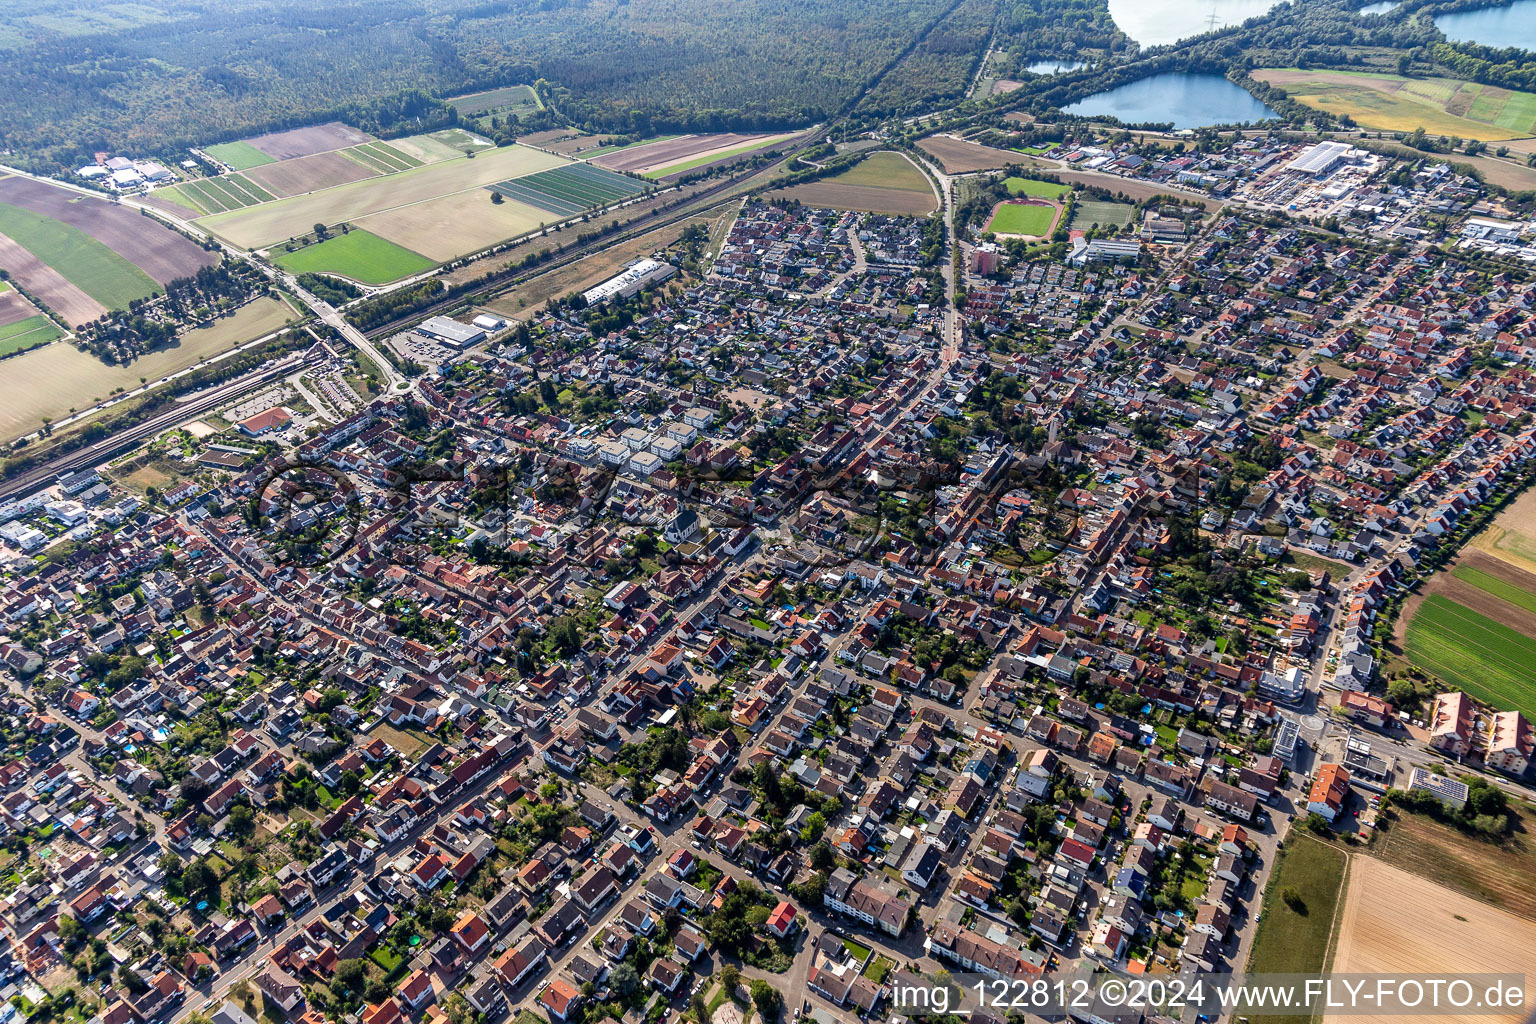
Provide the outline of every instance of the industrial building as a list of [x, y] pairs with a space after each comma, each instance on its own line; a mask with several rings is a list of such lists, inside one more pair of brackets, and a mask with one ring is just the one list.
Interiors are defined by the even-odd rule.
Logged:
[[480, 328], [464, 324], [445, 316], [433, 316], [414, 329], [416, 333], [446, 346], [460, 348], [485, 340], [487, 336], [486, 331]]
[[1330, 141], [1325, 141], [1311, 146], [1285, 168], [1288, 173], [1306, 174], [1316, 178], [1324, 178], [1349, 160], [1353, 147], [1346, 143]]
[[583, 297], [586, 305], [590, 306], [603, 303], [613, 298], [627, 298], [636, 294], [649, 284], [665, 281], [676, 273], [676, 267], [651, 259], [641, 259], [631, 264], [620, 274], [584, 292]]
[[1102, 239], [1087, 240], [1079, 236], [1073, 238], [1073, 250], [1068, 258], [1071, 263], [1080, 266], [1090, 262], [1101, 261], [1113, 261], [1119, 259], [1137, 259], [1141, 252], [1141, 243], [1137, 241]]

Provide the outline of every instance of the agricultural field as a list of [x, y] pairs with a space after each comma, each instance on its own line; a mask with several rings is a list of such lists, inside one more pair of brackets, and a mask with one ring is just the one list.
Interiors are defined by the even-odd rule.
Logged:
[[1477, 533], [1469, 542], [1469, 547], [1485, 552], [1493, 558], [1530, 573], [1536, 573], [1536, 489], [1531, 489], [1520, 495], [1485, 528]]
[[78, 229], [106, 246], [160, 284], [193, 274], [199, 269], [217, 262], [219, 257], [155, 220], [128, 208], [40, 181], [18, 177], [0, 178], [0, 201], [53, 219]]
[[1404, 645], [1405, 654], [1412, 664], [1441, 678], [1446, 683], [1498, 708], [1519, 710], [1529, 718], [1536, 718], [1536, 679], [1529, 667], [1536, 664], [1536, 638], [1519, 632], [1440, 593], [1431, 593], [1419, 604], [1407, 626]]
[[158, 190], [156, 194], [176, 204], [194, 209], [203, 214], [216, 214], [272, 201], [276, 196], [242, 174], [234, 173], [193, 180]]
[[[600, 145], [594, 149], [578, 150], [585, 153], [587, 157], [593, 157], [615, 153], [641, 146], [670, 141], [684, 137], [679, 135], [659, 135], [629, 143], [610, 145]], [[581, 136], [570, 141], [589, 147], [595, 145], [594, 136]], [[567, 152], [557, 144], [549, 147], [558, 152]]]
[[[248, 248], [264, 248], [310, 231], [314, 223], [357, 223], [367, 217], [434, 201], [472, 190], [486, 211], [518, 205], [509, 201], [494, 209], [481, 190], [485, 186], [567, 163], [563, 158], [525, 147], [509, 146], [487, 151], [472, 159], [461, 157], [344, 184], [298, 196], [210, 216], [198, 223], [230, 243]], [[410, 240], [392, 235], [385, 220], [364, 227], [410, 250], [424, 251]], [[494, 237], [480, 226], [470, 225], [482, 245], [501, 240], [505, 235]], [[534, 224], [542, 219], [534, 209], [523, 208]], [[487, 216], [485, 227], [496, 227], [498, 223]]]
[[1086, 229], [1095, 225], [1102, 227], [1124, 227], [1130, 223], [1135, 207], [1129, 204], [1099, 201], [1079, 201], [1074, 208], [1074, 213], [1069, 226], [1074, 229]]
[[594, 156], [593, 163], [612, 170], [637, 174], [651, 178], [660, 178], [758, 151], [792, 138], [790, 134], [772, 135], [729, 134], [714, 135], [687, 135], [654, 139], [639, 144], [615, 148], [603, 155]]
[[1508, 806], [1519, 817], [1511, 837], [1498, 844], [1470, 838], [1455, 829], [1424, 816], [1391, 809], [1371, 842], [1372, 855], [1399, 869], [1532, 922], [1536, 922], [1536, 890], [1529, 882], [1536, 874], [1536, 807], [1511, 799]]
[[277, 160], [291, 159], [363, 144], [374, 140], [371, 135], [340, 122], [330, 122], [324, 124], [276, 132], [244, 140], [253, 148]]
[[34, 313], [21, 319], [7, 323], [0, 327], [0, 359], [49, 342], [62, 337], [62, 333], [54, 322], [45, 315], [38, 313]]
[[[30, 210], [0, 202], [0, 234], [58, 274], [105, 309], [125, 309], [132, 300], [146, 297], [157, 290], [157, 282], [125, 258], [77, 227]], [[0, 266], [12, 273], [23, 286], [29, 285], [26, 265], [16, 266], [0, 251]], [[47, 303], [48, 294], [34, 291]]]
[[153, 380], [184, 369], [245, 342], [251, 341], [281, 329], [296, 312], [284, 301], [262, 297], [205, 327], [183, 333], [173, 345], [146, 354], [129, 365], [108, 365], [71, 344], [48, 345], [5, 360], [0, 371], [0, 438], [7, 439], [38, 429], [44, 416], [57, 420], [69, 416], [71, 408], [86, 409], [118, 388], [133, 389], [140, 386], [140, 376]]
[[1037, 198], [1058, 199], [1071, 191], [1071, 186], [1014, 176], [1004, 179], [1004, 185], [1013, 196], [1021, 195]]
[[841, 173], [828, 178], [793, 186], [772, 194], [796, 199], [809, 206], [903, 215], [923, 215], [931, 213], [937, 206], [937, 197], [926, 175], [906, 157], [898, 153], [886, 151], [871, 154]]
[[349, 158], [359, 162], [380, 174], [387, 174], [408, 169], [422, 165], [423, 161], [410, 156], [386, 142], [371, 142], [341, 151]]
[[[1330, 970], [1334, 972], [1407, 975], [1418, 974], [1524, 973], [1536, 959], [1536, 923], [1514, 916], [1376, 859], [1362, 856], [1351, 860], [1347, 894], [1339, 924], [1337, 945]], [[1436, 1014], [1434, 1020], [1452, 1022], [1498, 1021], [1519, 1022], [1524, 1012], [1516, 1010], [1506, 1014]], [[1394, 1024], [1399, 1018], [1386, 1015], [1325, 1015], [1324, 1023]], [[1404, 928], [1404, 907], [1413, 907], [1413, 926]]]
[[643, 191], [646, 186], [630, 178], [590, 164], [577, 163], [490, 185], [490, 190], [511, 199], [563, 216], [570, 216], [633, 196]]
[[335, 235], [323, 241], [275, 257], [275, 263], [297, 274], [309, 272], [334, 274], [365, 284], [383, 284], [429, 269], [435, 265], [434, 261], [361, 229], [354, 229], [344, 234]]
[[462, 114], [472, 116], [504, 111], [520, 114], [536, 111], [544, 108], [535, 91], [530, 85], [516, 85], [450, 98], [445, 100]]
[[754, 153], [767, 150], [793, 138], [793, 134], [784, 134], [757, 139], [737, 145], [712, 149], [686, 160], [668, 164], [643, 172], [643, 176], [658, 180], [692, 171], [727, 163]]
[[[445, 158], [453, 158], [464, 154], [467, 150], [476, 151], [484, 149], [495, 148], [495, 143], [466, 129], [455, 127], [432, 132], [425, 135], [393, 140], [393, 144], [408, 151], [412, 145], [434, 145], [442, 147], [446, 153]], [[425, 162], [433, 162], [429, 158]]]
[[1447, 78], [1411, 78], [1381, 73], [1311, 70], [1283, 68], [1254, 71], [1254, 78], [1285, 89], [1292, 99], [1334, 115], [1347, 115], [1364, 128], [1410, 132], [1422, 127], [1429, 134], [1458, 136], [1493, 141], [1529, 136], [1536, 132], [1536, 93], [1521, 92]]
[[[1277, 856], [1269, 881], [1263, 893], [1261, 914], [1246, 968], [1251, 972], [1316, 974], [1322, 972], [1348, 862], [1344, 854], [1324, 843], [1293, 831]], [[1264, 1019], [1289, 1024], [1307, 1024], [1310, 1018], [1304, 1014], [1284, 1017], [1272, 1016]], [[1298, 909], [1287, 904], [1281, 894], [1286, 888], [1294, 888], [1301, 899]]]
[[527, 233], [559, 219], [539, 209], [514, 201], [493, 204], [484, 190], [477, 188], [419, 202], [400, 206], [358, 219], [354, 224], [435, 261], [442, 262]]
[[997, 204], [985, 230], [1003, 235], [1044, 237], [1050, 233], [1061, 211], [1057, 204], [1036, 200], [1015, 200]]
[[[243, 177], [246, 181], [256, 184], [274, 197], [285, 198], [306, 192], [335, 186], [368, 177], [375, 173], [374, 169], [359, 161], [349, 159], [345, 150], [327, 152], [281, 161], [275, 161], [249, 171]], [[215, 181], [222, 179], [204, 179]]]
[[1457, 565], [1451, 574], [1455, 578], [1461, 580], [1501, 601], [1510, 604], [1536, 615], [1536, 594], [1526, 588], [1495, 575], [1473, 565]]
[[276, 158], [265, 153], [246, 141], [237, 141], [208, 146], [203, 149], [204, 153], [224, 164], [233, 171], [242, 171], [274, 162]]
[[946, 174], [954, 174], [1001, 168], [1010, 164], [1030, 166], [1032, 161], [1013, 152], [986, 146], [945, 135], [937, 135], [921, 140], [918, 144], [921, 149], [938, 160]]

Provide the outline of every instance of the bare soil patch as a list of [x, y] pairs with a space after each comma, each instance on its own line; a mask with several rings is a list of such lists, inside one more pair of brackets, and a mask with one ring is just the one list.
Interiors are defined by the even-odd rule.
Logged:
[[488, 190], [473, 189], [359, 218], [355, 223], [397, 244], [437, 261], [443, 261], [484, 248], [535, 229], [546, 219], [553, 220], [556, 216], [517, 202], [491, 203]]
[[37, 314], [39, 310], [14, 288], [7, 288], [0, 292], [0, 326], [12, 324]]
[[1021, 154], [941, 135], [924, 139], [918, 143], [919, 147], [932, 156], [939, 160], [946, 174], [954, 174], [1001, 168], [1009, 164], [1026, 165], [1030, 163], [1029, 158]]
[[279, 160], [291, 159], [344, 148], [371, 141], [373, 136], [339, 122], [331, 122], [325, 124], [272, 133], [247, 140], [255, 148]]
[[200, 268], [217, 262], [218, 257], [154, 220], [134, 210], [31, 179], [14, 176], [0, 179], [0, 201], [31, 210], [75, 227], [101, 242], [136, 266], [160, 284], [195, 273]]
[[1536, 836], [1531, 833], [1534, 818], [1528, 806], [1511, 801], [1518, 814], [1514, 834], [1499, 844], [1474, 839], [1420, 815], [1390, 811], [1371, 846], [1371, 854], [1389, 864], [1531, 922], [1536, 922], [1536, 890], [1529, 882], [1536, 874]]
[[[1536, 924], [1506, 913], [1371, 857], [1355, 857], [1351, 863], [1347, 895], [1331, 970], [1337, 972], [1399, 974], [1429, 973], [1439, 976], [1458, 973], [1510, 972], [1523, 974], [1536, 958]], [[1520, 1021], [1521, 1012], [1499, 1015], [1435, 1014], [1435, 1021]], [[1324, 1021], [1397, 1023], [1393, 1016], [1326, 1015]], [[1411, 916], [1405, 919], [1405, 908], [1412, 908]]]
[[283, 198], [372, 176], [375, 172], [350, 159], [339, 151], [330, 151], [260, 166], [246, 170], [245, 175], [277, 196]]
[[794, 198], [807, 206], [899, 215], [924, 215], [932, 213], [935, 207], [935, 200], [931, 190], [921, 192], [842, 184], [830, 181], [816, 181], [769, 193], [770, 198]]
[[107, 312], [106, 308], [10, 238], [0, 235], [0, 269], [4, 269], [20, 284], [73, 328], [95, 320]]

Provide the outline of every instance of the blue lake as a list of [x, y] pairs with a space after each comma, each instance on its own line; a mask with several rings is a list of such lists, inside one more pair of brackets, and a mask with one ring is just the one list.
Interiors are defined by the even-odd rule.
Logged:
[[1482, 8], [1451, 13], [1435, 18], [1435, 24], [1448, 38], [1458, 41], [1469, 41], [1492, 47], [1516, 47], [1536, 51], [1536, 0], [1518, 0], [1508, 6]]
[[1065, 108], [1066, 113], [1084, 116], [1113, 116], [1128, 124], [1171, 122], [1176, 129], [1195, 128], [1213, 125], [1256, 122], [1277, 116], [1271, 109], [1238, 86], [1216, 74], [1165, 73], [1148, 77], [1108, 91], [1089, 96]]
[[1378, 2], [1372, 3], [1359, 8], [1358, 13], [1362, 15], [1377, 15], [1387, 13], [1399, 6], [1403, 0], [1378, 0]]

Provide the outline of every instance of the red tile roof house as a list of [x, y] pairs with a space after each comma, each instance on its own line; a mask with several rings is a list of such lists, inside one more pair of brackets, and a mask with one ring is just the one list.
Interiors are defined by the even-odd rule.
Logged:
[[797, 915], [794, 906], [786, 901], [781, 901], [770, 915], [765, 925], [766, 930], [777, 937], [784, 938], [794, 930]]
[[423, 889], [431, 890], [447, 878], [449, 871], [448, 865], [440, 855], [433, 853], [424, 858], [411, 872], [413, 880]]
[[579, 990], [562, 979], [556, 979], [545, 988], [537, 1001], [556, 1019], [562, 1021], [567, 1020], [572, 1011], [580, 1005], [581, 997]]
[[400, 986], [397, 996], [408, 1007], [412, 1010], [418, 1009], [433, 996], [434, 992], [430, 977], [425, 971], [418, 969], [411, 973]]
[[490, 936], [490, 929], [482, 919], [473, 911], [466, 911], [452, 927], [451, 932], [454, 938], [471, 954], [477, 952]]

